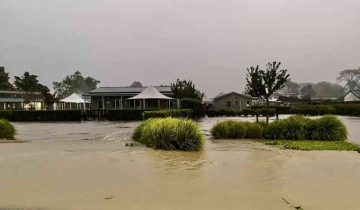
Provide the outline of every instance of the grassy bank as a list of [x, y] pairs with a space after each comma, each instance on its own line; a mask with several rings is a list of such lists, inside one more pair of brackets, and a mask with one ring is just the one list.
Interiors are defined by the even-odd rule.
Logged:
[[204, 143], [204, 139], [199, 124], [191, 120], [179, 119], [168, 117], [170, 118], [152, 118], [141, 123], [135, 130], [133, 136], [133, 140], [139, 142], [155, 149], [170, 150], [193, 151], [198, 151], [203, 149]]
[[359, 146], [353, 143], [346, 142], [342, 141], [324, 141], [302, 140], [275, 140], [271, 141], [267, 140], [263, 142], [267, 145], [271, 145], [281, 149], [303, 150], [308, 151], [318, 150], [319, 151], [326, 150], [347, 151], [357, 151], [360, 149]]

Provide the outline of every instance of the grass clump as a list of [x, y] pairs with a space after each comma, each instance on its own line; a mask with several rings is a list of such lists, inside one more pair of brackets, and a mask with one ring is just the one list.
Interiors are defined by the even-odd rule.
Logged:
[[346, 127], [341, 120], [339, 120], [336, 116], [330, 115], [326, 115], [318, 119], [312, 119], [306, 118], [302, 115], [294, 115], [286, 119], [277, 120], [267, 125], [262, 122], [258, 123], [252, 122], [247, 122], [225, 121], [215, 124], [211, 130], [212, 137], [219, 139], [224, 138], [230, 138], [239, 139], [246, 138], [257, 139], [261, 138], [268, 139], [306, 140], [340, 141], [345, 141], [347, 138], [347, 131]]
[[204, 140], [199, 124], [191, 120], [179, 119], [169, 117], [167, 118], [153, 118], [143, 122], [135, 129], [133, 136], [133, 140], [141, 143], [153, 148], [157, 149], [170, 150], [193, 151], [198, 151], [203, 149], [204, 144]]
[[16, 133], [16, 129], [15, 128], [11, 123], [4, 119], [0, 119], [0, 139], [13, 139]]

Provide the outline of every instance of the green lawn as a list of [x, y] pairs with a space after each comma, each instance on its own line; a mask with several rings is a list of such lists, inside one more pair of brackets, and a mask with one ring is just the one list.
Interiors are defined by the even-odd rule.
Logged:
[[349, 151], [359, 151], [360, 147], [356, 144], [343, 141], [324, 141], [304, 140], [265, 140], [264, 144], [274, 146], [278, 148], [284, 149], [301, 150], [305, 150], [309, 151], [314, 150], [335, 150], [342, 151], [340, 150]]

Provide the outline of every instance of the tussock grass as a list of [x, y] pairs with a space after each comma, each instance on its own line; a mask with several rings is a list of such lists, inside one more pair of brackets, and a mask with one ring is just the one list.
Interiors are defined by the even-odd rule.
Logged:
[[141, 123], [135, 130], [133, 136], [133, 140], [141, 143], [153, 148], [157, 149], [170, 150], [193, 151], [198, 151], [203, 149], [204, 144], [204, 140], [199, 124], [191, 120], [179, 119], [168, 117], [170, 118], [152, 118], [148, 120]]
[[[258, 123], [229, 121], [225, 121], [215, 124], [211, 130], [212, 136], [217, 139], [232, 138], [237, 139], [248, 138], [257, 139], [261, 138], [268, 139], [306, 140], [338, 141], [345, 141], [347, 138], [347, 129], [343, 122], [333, 115], [326, 115], [318, 119], [312, 119], [306, 118], [302, 115], [294, 115], [286, 119], [277, 120], [267, 125], [262, 122]], [[244, 135], [244, 131], [247, 133]]]
[[0, 120], [0, 139], [10, 139], [14, 138], [15, 134], [16, 134], [16, 130], [14, 126], [9, 122], [7, 120], [1, 119]]

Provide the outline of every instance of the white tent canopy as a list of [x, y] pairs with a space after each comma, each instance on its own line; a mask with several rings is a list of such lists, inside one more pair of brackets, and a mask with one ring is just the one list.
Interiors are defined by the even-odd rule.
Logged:
[[[84, 99], [80, 97], [80, 96], [75, 93], [74, 93], [68, 97], [64, 99], [60, 100], [60, 102], [67, 103], [84, 103]], [[90, 103], [88, 102], [86, 101], [86, 103]]]
[[128, 99], [129, 100], [149, 99], [165, 99], [169, 100], [174, 98], [171, 98], [162, 94], [151, 85], [148, 87], [143, 91], [139, 94], [133, 97]]

